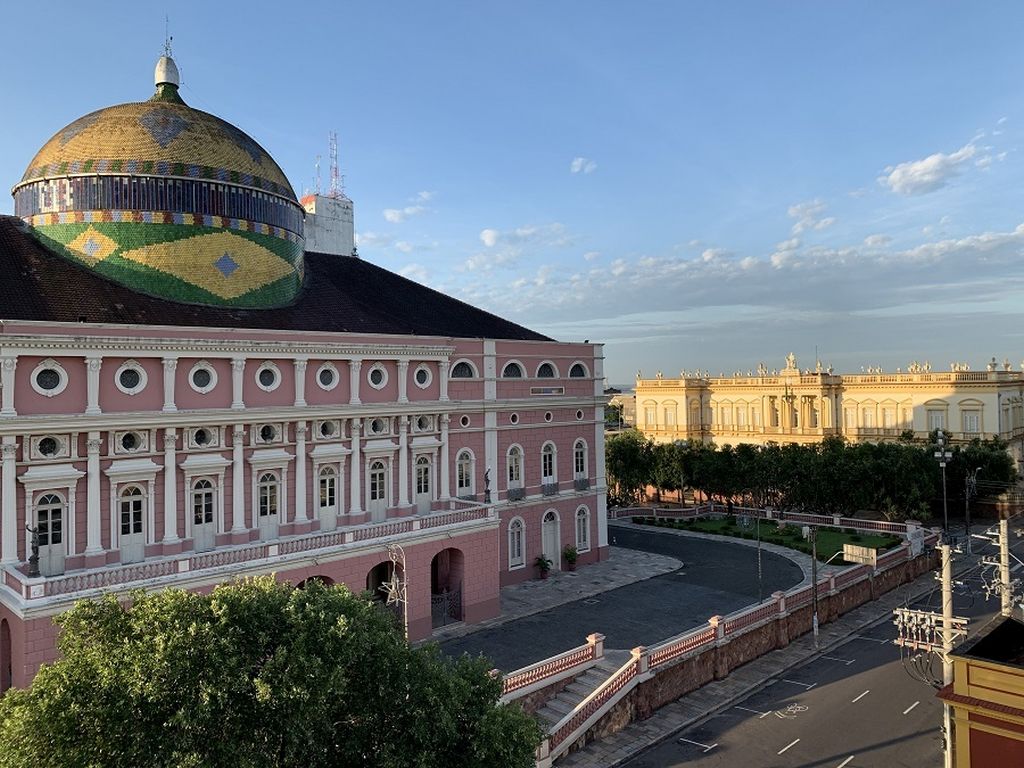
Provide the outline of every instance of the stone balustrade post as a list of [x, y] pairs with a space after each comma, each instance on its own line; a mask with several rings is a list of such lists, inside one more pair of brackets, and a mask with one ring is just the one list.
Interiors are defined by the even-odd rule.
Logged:
[[772, 595], [776, 602], [778, 607], [778, 613], [780, 616], [786, 614], [786, 600], [785, 593], [781, 591], [775, 591]]
[[605, 636], [600, 633], [593, 633], [587, 636], [587, 642], [594, 648], [593, 652], [593, 656], [595, 660], [603, 659], [604, 655], [604, 644]]
[[725, 625], [724, 618], [720, 615], [716, 615], [709, 618], [708, 622], [711, 627], [715, 629], [716, 642], [719, 643], [723, 641], [725, 636]]
[[631, 657], [638, 665], [637, 674], [638, 676], [646, 674], [649, 670], [649, 656], [647, 646], [639, 646], [631, 649]]

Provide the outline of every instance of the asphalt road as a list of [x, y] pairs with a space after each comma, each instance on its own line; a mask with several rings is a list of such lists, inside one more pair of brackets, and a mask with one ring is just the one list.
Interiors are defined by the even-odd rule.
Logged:
[[[903, 667], [891, 619], [877, 624], [811, 662], [769, 682], [762, 690], [622, 765], [629, 768], [702, 768], [706, 766], [745, 768], [781, 768], [788, 765], [809, 768], [917, 768], [942, 765], [942, 707], [932, 687], [911, 677]], [[998, 598], [985, 602], [978, 568], [961, 577], [963, 585], [954, 591], [954, 615], [971, 617], [971, 633], [986, 623], [999, 609]], [[914, 607], [941, 611], [941, 593], [937, 582], [936, 589], [928, 598], [913, 603]], [[941, 662], [934, 662], [935, 673], [941, 676]]]
[[[508, 671], [525, 666], [583, 643], [590, 632], [604, 633], [606, 648], [628, 649], [641, 645], [651, 645], [701, 624], [714, 615], [728, 613], [758, 601], [757, 554], [754, 548], [731, 542], [716, 542], [653, 531], [613, 528], [610, 535], [615, 538], [615, 545], [659, 553], [680, 559], [685, 565], [678, 570], [554, 608], [440, 644], [441, 651], [449, 655], [484, 654], [497, 668]], [[800, 568], [787, 558], [762, 551], [762, 590], [764, 595], [796, 586], [803, 578]], [[585, 568], [577, 573], [585, 577]]]

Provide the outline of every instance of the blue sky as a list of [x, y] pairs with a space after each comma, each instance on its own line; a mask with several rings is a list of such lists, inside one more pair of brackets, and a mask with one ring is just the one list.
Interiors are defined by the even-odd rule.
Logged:
[[1024, 4], [1017, 2], [606, 2], [602, 1], [395, 2], [275, 3], [21, 3], [6, 9], [0, 39], [6, 113], [0, 132], [0, 175], [12, 187], [41, 143], [71, 120], [101, 106], [148, 98], [168, 12], [185, 100], [241, 126], [272, 152], [300, 194], [313, 185], [315, 157], [321, 154], [326, 185], [327, 131], [337, 130], [347, 191], [355, 202], [360, 256], [561, 339], [605, 341], [609, 381], [627, 384], [636, 373], [701, 368], [716, 372], [780, 366], [789, 350], [808, 368], [815, 353], [842, 372], [880, 365], [891, 371], [916, 359], [945, 370], [954, 359], [981, 368], [990, 357], [1024, 361], [1024, 45]]

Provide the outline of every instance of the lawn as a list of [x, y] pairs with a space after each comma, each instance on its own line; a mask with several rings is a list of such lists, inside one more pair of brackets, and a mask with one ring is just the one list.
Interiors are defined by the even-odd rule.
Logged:
[[[759, 528], [761, 541], [783, 546], [809, 554], [813, 551], [810, 541], [804, 539], [802, 525], [786, 524], [780, 529], [776, 521], [761, 521], [759, 526], [754, 519], [749, 519], [749, 524], [745, 526], [739, 524], [737, 518], [729, 517], [688, 520], [677, 520], [648, 517], [633, 517], [633, 523], [686, 530], [753, 540], [757, 538]], [[899, 545], [902, 539], [893, 535], [860, 533], [850, 529], [840, 529], [819, 527], [817, 533], [817, 555], [819, 561], [825, 562], [842, 552], [844, 542], [885, 551]], [[844, 562], [841, 555], [831, 561], [837, 564]]]

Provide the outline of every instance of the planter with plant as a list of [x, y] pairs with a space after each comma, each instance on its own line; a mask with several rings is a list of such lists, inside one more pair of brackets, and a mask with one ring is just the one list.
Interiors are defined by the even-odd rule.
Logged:
[[576, 547], [572, 545], [568, 545], [562, 550], [562, 555], [568, 571], [575, 571], [578, 557], [578, 551]]
[[541, 579], [547, 579], [553, 564], [551, 559], [542, 554], [536, 557], [535, 564], [539, 571]]

